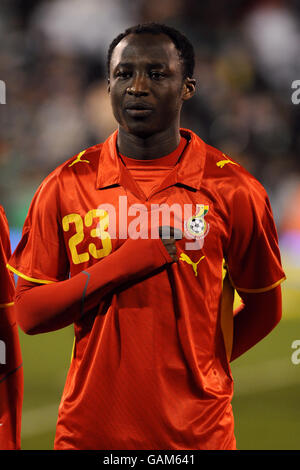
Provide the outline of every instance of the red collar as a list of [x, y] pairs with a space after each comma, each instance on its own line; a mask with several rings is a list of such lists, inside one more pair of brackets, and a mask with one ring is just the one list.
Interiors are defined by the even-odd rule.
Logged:
[[[180, 128], [180, 133], [187, 139], [188, 143], [178, 162], [168, 175], [156, 192], [160, 191], [172, 185], [179, 184], [200, 190], [206, 156], [206, 145], [196, 134], [189, 130]], [[137, 196], [141, 196], [139, 189], [128, 170], [123, 164], [117, 153], [117, 141], [118, 129], [104, 142], [101, 150], [98, 167], [96, 183], [97, 189], [103, 189], [115, 185], [120, 185], [127, 188]]]

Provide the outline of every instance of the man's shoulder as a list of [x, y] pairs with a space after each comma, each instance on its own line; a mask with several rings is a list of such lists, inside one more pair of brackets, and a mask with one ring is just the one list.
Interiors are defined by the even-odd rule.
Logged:
[[47, 202], [53, 201], [62, 195], [66, 194], [66, 191], [76, 183], [76, 181], [81, 181], [83, 185], [91, 184], [91, 180], [95, 180], [101, 149], [103, 144], [101, 143], [82, 150], [70, 158], [66, 160], [54, 169], [47, 175], [43, 178], [36, 191], [32, 202], [42, 203], [42, 201]]
[[1, 204], [0, 207], [0, 222], [1, 232], [0, 230], [1, 235], [0, 240], [1, 240], [4, 234], [9, 232], [9, 228], [7, 219], [6, 214], [4, 209]]
[[87, 148], [82, 150], [65, 161], [55, 169], [52, 173], [56, 173], [60, 175], [74, 173], [72, 172], [79, 173], [83, 172], [89, 169], [93, 170], [98, 167], [99, 158], [103, 144], [104, 143], [100, 143]]
[[100, 155], [103, 144], [104, 143], [100, 143], [87, 148], [80, 151], [76, 154], [69, 158], [59, 165], [48, 174], [43, 180], [42, 185], [52, 184], [56, 181], [60, 181], [71, 176], [88, 175], [95, 172], [97, 169]]
[[210, 145], [205, 142], [206, 152], [206, 161], [205, 170], [208, 175], [214, 175], [218, 177], [226, 176], [226, 177], [230, 176], [233, 177], [242, 174], [247, 176], [251, 176], [239, 161], [221, 150]]
[[229, 186], [238, 190], [240, 188], [249, 191], [257, 191], [265, 194], [265, 189], [255, 176], [248, 170], [245, 167], [239, 160], [234, 158], [221, 150], [214, 147], [208, 144], [205, 144], [206, 148], [206, 160], [204, 176], [208, 179], [212, 179], [217, 186], [218, 183], [225, 186]]
[[0, 218], [1, 220], [5, 220], [6, 222], [6, 214], [4, 209], [2, 205], [0, 205]]

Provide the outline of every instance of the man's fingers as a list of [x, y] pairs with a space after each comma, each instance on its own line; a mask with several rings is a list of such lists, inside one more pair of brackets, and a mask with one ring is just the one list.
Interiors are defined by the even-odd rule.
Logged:
[[168, 226], [160, 226], [159, 229], [159, 234], [160, 238], [167, 240], [170, 239], [174, 239], [179, 240], [177, 239], [182, 239], [183, 235], [182, 236], [182, 232], [180, 229]]
[[181, 239], [182, 237], [182, 232], [179, 230], [169, 226], [163, 226], [159, 227], [159, 235], [168, 253], [171, 257], [174, 262], [178, 261], [176, 243], [176, 239]]
[[175, 244], [176, 240], [173, 238], [169, 238], [171, 239], [163, 239], [164, 244], [170, 246]]

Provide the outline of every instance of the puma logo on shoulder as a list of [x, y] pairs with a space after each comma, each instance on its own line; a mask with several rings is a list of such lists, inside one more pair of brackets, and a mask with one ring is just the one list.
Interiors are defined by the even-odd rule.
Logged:
[[82, 155], [87, 151], [85, 150], [81, 152], [77, 155], [77, 156], [75, 160], [70, 163], [69, 166], [70, 167], [76, 164], [77, 163], [81, 163], [79, 162], [83, 163], [85, 162], [86, 163], [90, 163], [90, 161], [86, 160], [81, 160]]
[[[225, 159], [217, 162], [216, 164], [219, 168], [223, 168], [226, 164], [231, 164], [239, 166], [239, 165], [231, 160], [228, 157]], [[227, 157], [225, 156], [227, 155], [223, 154], [224, 157]]]

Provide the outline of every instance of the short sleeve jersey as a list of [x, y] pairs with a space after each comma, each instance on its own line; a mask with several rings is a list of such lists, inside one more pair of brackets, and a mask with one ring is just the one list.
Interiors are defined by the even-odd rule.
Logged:
[[76, 343], [59, 410], [55, 443], [55, 449], [236, 449], [232, 409], [233, 382], [229, 364], [232, 329], [224, 328], [221, 309], [224, 263], [236, 290], [258, 292], [274, 288], [285, 278], [281, 263], [276, 230], [268, 197], [262, 185], [239, 164], [218, 150], [209, 146], [190, 130], [180, 129], [186, 144], [176, 164], [150, 193], [145, 195], [120, 158], [116, 147], [117, 131], [103, 143], [87, 149], [61, 165], [44, 180], [33, 199], [24, 227], [21, 241], [9, 262], [10, 268], [24, 278], [40, 283], [58, 282], [78, 273], [112, 253], [128, 238], [156, 236], [158, 226], [174, 226], [178, 235], [177, 245], [178, 261], [154, 274], [111, 293], [96, 312], [92, 312], [74, 324]]
[[20, 449], [21, 427], [21, 417], [23, 394], [23, 380], [22, 361], [18, 331], [15, 318], [14, 309], [14, 296], [15, 288], [13, 274], [7, 269], [6, 264], [11, 254], [9, 231], [7, 219], [3, 208], [0, 205], [0, 310], [0, 449], [5, 450], [13, 450]]

